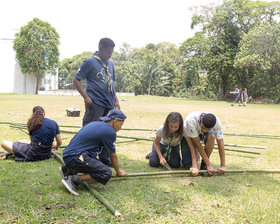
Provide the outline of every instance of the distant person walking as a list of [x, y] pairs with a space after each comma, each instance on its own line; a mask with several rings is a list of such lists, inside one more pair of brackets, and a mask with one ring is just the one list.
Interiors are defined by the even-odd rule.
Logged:
[[[113, 63], [109, 60], [112, 55], [114, 50], [115, 44], [111, 39], [107, 38], [102, 38], [99, 43], [98, 47], [99, 51], [96, 51], [93, 56], [85, 60], [82, 64], [75, 76], [73, 80], [73, 84], [84, 99], [85, 107], [85, 113], [83, 119], [83, 126], [93, 121], [99, 121], [101, 117], [107, 115], [112, 108], [121, 109], [116, 95], [114, 86], [115, 80], [115, 69]], [[100, 155], [102, 161], [106, 164], [110, 164], [111, 162], [108, 154], [104, 151], [105, 154]], [[86, 79], [86, 90], [82, 87], [81, 80]]]
[[235, 98], [233, 104], [230, 105], [233, 106], [234, 106], [236, 102], [237, 103], [238, 101], [239, 105], [240, 106], [241, 106], [240, 101], [240, 91], [236, 86], [235, 90], [230, 92], [232, 95], [233, 93]]
[[[27, 141], [23, 142], [19, 142], [3, 141], [1, 144], [2, 148], [8, 152], [1, 155], [1, 159], [5, 159], [7, 155], [15, 154], [15, 161], [34, 161], [43, 160], [47, 159], [51, 157], [51, 151], [52, 149], [56, 150], [62, 143], [61, 139], [60, 132], [58, 125], [55, 121], [47, 118], [45, 118], [45, 113], [44, 109], [40, 106], [35, 106], [33, 109], [33, 113], [27, 124], [27, 128], [29, 133], [31, 142]], [[54, 138], [56, 139], [56, 144], [53, 144]]]
[[244, 88], [241, 95], [242, 102], [243, 106], [246, 106], [248, 98], [247, 89], [248, 88]]

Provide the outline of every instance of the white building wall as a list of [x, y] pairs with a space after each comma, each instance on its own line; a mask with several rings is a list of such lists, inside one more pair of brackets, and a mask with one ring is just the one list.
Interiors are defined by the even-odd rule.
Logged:
[[14, 73], [16, 65], [15, 56], [15, 54], [12, 45], [12, 40], [6, 40], [1, 39], [0, 42], [0, 81], [1, 79], [0, 86], [0, 92], [3, 93], [12, 93], [13, 91], [14, 85], [13, 87], [14, 79]]
[[[16, 58], [16, 54], [13, 48], [13, 40], [14, 34], [4, 34], [0, 32], [0, 81], [1, 79], [0, 86], [0, 93], [7, 93], [30, 94], [36, 94], [36, 79], [35, 75], [24, 75], [21, 71], [19, 64]], [[58, 75], [57, 71], [55, 75], [49, 75], [51, 74], [46, 75], [46, 81], [40, 80], [45, 88], [47, 90], [54, 89], [58, 89]], [[38, 87], [41, 87], [40, 83]]]

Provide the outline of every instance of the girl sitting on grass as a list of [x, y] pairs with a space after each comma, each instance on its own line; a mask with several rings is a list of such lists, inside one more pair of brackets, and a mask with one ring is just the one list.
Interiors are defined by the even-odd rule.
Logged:
[[[9, 155], [15, 154], [15, 161], [34, 161], [47, 159], [51, 157], [51, 151], [52, 149], [56, 150], [62, 143], [61, 139], [60, 132], [58, 125], [55, 121], [45, 118], [45, 114], [44, 109], [40, 106], [35, 106], [33, 109], [33, 113], [27, 124], [27, 128], [29, 132], [31, 142], [27, 143], [23, 142], [19, 142], [3, 141], [1, 144], [2, 148], [6, 150], [6, 153], [1, 152], [0, 157], [1, 159], [5, 159]], [[54, 138], [55, 138], [57, 144], [53, 144]]]
[[157, 167], [161, 165], [168, 168], [168, 165], [173, 168], [179, 168], [181, 159], [179, 146], [180, 142], [184, 135], [183, 120], [181, 114], [177, 112], [170, 112], [167, 117], [164, 124], [158, 129], [156, 133], [156, 137], [153, 143], [152, 151], [149, 156], [149, 164], [153, 167]]

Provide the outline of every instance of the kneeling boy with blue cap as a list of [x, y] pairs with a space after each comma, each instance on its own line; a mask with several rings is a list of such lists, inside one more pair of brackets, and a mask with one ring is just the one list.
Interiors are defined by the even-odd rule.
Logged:
[[[96, 181], [105, 185], [108, 182], [112, 175], [111, 169], [99, 160], [96, 157], [104, 150], [110, 153], [110, 158], [113, 166], [116, 172], [117, 176], [124, 176], [128, 174], [119, 168], [118, 160], [115, 149], [116, 132], [120, 130], [126, 117], [122, 111], [117, 109], [112, 109], [107, 116], [99, 118], [101, 121], [92, 122], [84, 126], [73, 138], [63, 152], [63, 159], [66, 165], [59, 168], [62, 178], [62, 182], [71, 193], [75, 195], [79, 195], [76, 188], [77, 185], [87, 181]], [[78, 173], [83, 173], [82, 175], [78, 175]]]

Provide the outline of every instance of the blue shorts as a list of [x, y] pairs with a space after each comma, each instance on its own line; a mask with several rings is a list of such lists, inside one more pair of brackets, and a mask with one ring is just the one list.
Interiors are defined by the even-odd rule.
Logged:
[[236, 94], [235, 96], [235, 100], [233, 101], [238, 102], [239, 101], [240, 95]]
[[12, 146], [13, 151], [15, 155], [15, 161], [27, 161], [31, 162], [36, 161], [48, 159], [51, 157], [51, 151], [52, 147], [53, 146], [49, 145], [38, 144], [34, 142], [29, 143], [31, 144], [19, 142], [14, 142]]

